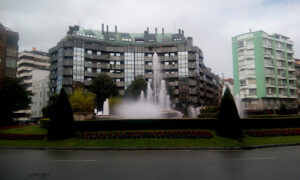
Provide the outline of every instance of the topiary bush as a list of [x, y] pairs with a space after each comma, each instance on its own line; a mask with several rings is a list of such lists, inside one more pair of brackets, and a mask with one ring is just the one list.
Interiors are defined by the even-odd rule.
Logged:
[[55, 104], [51, 115], [50, 116], [50, 121], [48, 131], [48, 139], [50, 140], [63, 139], [71, 137], [75, 135], [75, 131], [73, 114], [71, 106], [67, 96], [63, 88], [62, 89]]
[[226, 89], [220, 105], [220, 112], [217, 121], [217, 127], [216, 131], [217, 135], [224, 137], [231, 138], [242, 138], [243, 136], [243, 131], [240, 122], [240, 118], [232, 95], [228, 87]]

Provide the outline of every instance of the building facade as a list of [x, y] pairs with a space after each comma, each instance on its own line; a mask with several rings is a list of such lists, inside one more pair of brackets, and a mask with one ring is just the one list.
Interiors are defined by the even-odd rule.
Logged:
[[92, 78], [103, 72], [111, 76], [116, 83], [120, 94], [123, 95], [125, 90], [137, 76], [143, 76], [147, 82], [153, 80], [152, 63], [152, 57], [155, 52], [159, 55], [163, 77], [173, 90], [174, 98], [172, 102], [177, 107], [186, 107], [189, 105], [201, 106], [217, 104], [220, 95], [217, 90], [221, 87], [219, 79], [211, 70], [204, 65], [202, 52], [198, 47], [194, 46], [192, 38], [184, 36], [184, 31], [179, 29], [177, 34], [164, 33], [164, 29], [162, 29], [162, 33], [158, 33], [156, 28], [154, 33], [149, 33], [149, 28], [143, 33], [119, 33], [115, 25], [115, 32], [110, 32], [107, 25], [105, 32], [103, 24], [101, 30], [85, 30], [81, 29], [77, 26], [70, 27], [66, 36], [54, 47], [49, 50], [51, 64], [50, 67], [50, 93], [58, 93], [63, 86], [68, 94], [72, 94], [72, 88], [77, 81], [87, 86], [91, 83]]
[[32, 94], [33, 92], [31, 107], [31, 119], [39, 119], [43, 117], [42, 110], [43, 107], [47, 106], [49, 98], [49, 73], [51, 73], [47, 70], [33, 70], [32, 73], [32, 80], [33, 78], [32, 85]]
[[0, 77], [16, 77], [17, 67], [17, 62], [18, 44], [19, 37], [18, 33], [11, 30], [5, 27], [0, 23]]
[[33, 76], [33, 70], [40, 70], [49, 71], [50, 66], [50, 62], [49, 58], [48, 53], [40, 51], [33, 50], [31, 51], [24, 51], [18, 54], [17, 68], [17, 77], [21, 78], [23, 79], [23, 83], [26, 85], [27, 89], [27, 91], [32, 91]]
[[233, 63], [234, 75], [234, 90], [236, 94], [240, 94], [241, 99], [244, 104], [245, 109], [248, 113], [265, 112], [273, 112], [279, 109], [281, 103], [285, 104], [290, 111], [293, 111], [297, 109], [296, 78], [295, 76], [293, 42], [286, 36], [278, 34], [269, 35], [263, 31], [257, 31], [255, 32], [251, 32], [239, 35], [232, 38]]
[[295, 66], [296, 76], [297, 82], [296, 80], [297, 87], [298, 103], [298, 113], [300, 110], [300, 106], [299, 108], [300, 104], [300, 59], [295, 59]]
[[[49, 74], [50, 62], [49, 58], [48, 53], [40, 51], [33, 50], [31, 51], [24, 51], [18, 54], [17, 68], [17, 77], [22, 79], [26, 87], [26, 90], [32, 93], [33, 93], [33, 99], [36, 95], [33, 89], [33, 82], [35, 81], [39, 81], [43, 79], [44, 79], [45, 74], [47, 74], [47, 79], [49, 79]], [[18, 116], [17, 120], [30, 120], [31, 117], [33, 112], [31, 111], [33, 107], [31, 107], [35, 104], [31, 104], [29, 108], [27, 109], [21, 110], [17, 112]]]

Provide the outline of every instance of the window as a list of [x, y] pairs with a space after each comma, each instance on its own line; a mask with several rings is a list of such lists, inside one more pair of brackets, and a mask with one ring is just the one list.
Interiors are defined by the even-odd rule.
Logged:
[[114, 61], [110, 61], [110, 64], [113, 65], [114, 65]]
[[253, 39], [248, 39], [250, 40], [246, 40], [247, 47], [248, 46], [253, 46]]
[[114, 53], [111, 53], [108, 55], [113, 56], [114, 56]]
[[92, 50], [87, 50], [88, 55], [89, 54], [92, 54]]
[[149, 54], [146, 56], [151, 57], [152, 57], [152, 54]]
[[81, 48], [74, 47], [73, 52], [74, 50], [73, 61], [73, 81], [84, 82], [84, 50], [85, 49]]
[[243, 41], [239, 41], [238, 44], [238, 48], [240, 48], [244, 47], [244, 42]]
[[120, 56], [121, 54], [120, 53], [116, 53], [116, 56]]
[[187, 77], [188, 75], [188, 52], [178, 52], [178, 69], [179, 77]]
[[170, 56], [174, 57], [175, 55], [175, 53], [170, 53]]
[[165, 57], [169, 57], [169, 53], [165, 53], [164, 55]]
[[97, 69], [97, 73], [101, 73], [101, 69]]
[[240, 86], [246, 86], [246, 80], [240, 80]]
[[6, 67], [16, 67], [17, 63], [16, 65], [16, 59], [7, 57], [6, 60]]
[[92, 68], [87, 68], [87, 72], [92, 72]]
[[116, 64], [119, 65], [120, 65], [120, 61], [116, 61]]
[[264, 48], [264, 54], [268, 55], [272, 55], [272, 49]]
[[97, 51], [96, 53], [97, 55], [101, 55], [101, 51]]

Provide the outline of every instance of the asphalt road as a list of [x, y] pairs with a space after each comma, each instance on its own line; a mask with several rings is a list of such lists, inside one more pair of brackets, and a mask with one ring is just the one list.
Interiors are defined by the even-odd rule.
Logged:
[[285, 147], [281, 148], [265, 149], [245, 151], [208, 151], [204, 150], [196, 151], [61, 151], [39, 150], [0, 150], [0, 179], [98, 179], [173, 179], [226, 179], [230, 180], [241, 179], [300, 179], [300, 147]]

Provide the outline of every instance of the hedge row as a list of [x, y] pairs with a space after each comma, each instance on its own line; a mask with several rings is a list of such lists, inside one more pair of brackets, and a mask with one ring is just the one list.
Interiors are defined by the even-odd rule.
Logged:
[[78, 137], [84, 139], [114, 139], [141, 138], [211, 138], [212, 134], [207, 130], [170, 130], [172, 131], [164, 130], [160, 130], [158, 131], [129, 131], [109, 132], [85, 132], [79, 133]]
[[6, 129], [19, 128], [26, 126], [28, 125], [13, 125], [11, 126], [6, 126], [0, 127], [0, 129]]
[[[215, 129], [217, 121], [213, 118], [207, 119], [113, 119], [109, 120], [79, 121], [75, 121], [75, 126], [77, 131], [94, 131], [117, 130], [142, 130], [161, 129], [172, 130], [176, 129], [180, 130], [187, 129]], [[300, 116], [296, 117], [288, 117], [266, 118], [245, 118], [241, 119], [241, 124], [244, 129], [260, 129], [289, 128], [300, 128]], [[42, 120], [40, 123], [41, 127], [46, 128], [49, 126], [49, 120]]]
[[0, 139], [16, 140], [40, 140], [45, 138], [47, 136], [44, 134], [18, 134], [4, 133], [0, 133]]
[[300, 129], [273, 129], [269, 130], [249, 130], [245, 131], [246, 134], [253, 137], [265, 137], [282, 136], [291, 136], [300, 135]]

